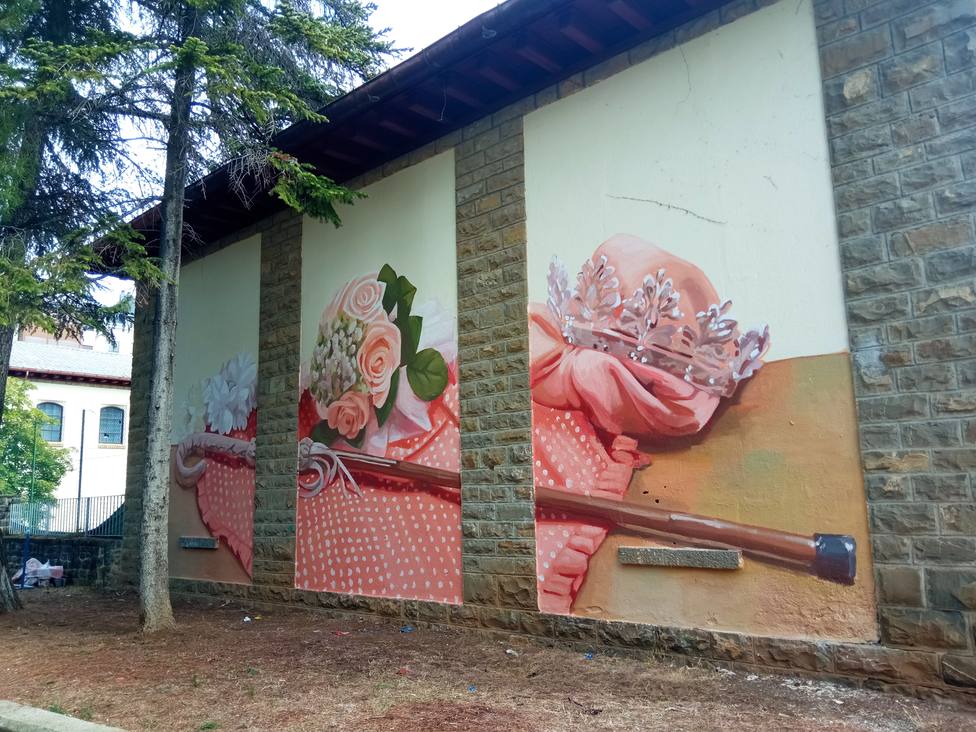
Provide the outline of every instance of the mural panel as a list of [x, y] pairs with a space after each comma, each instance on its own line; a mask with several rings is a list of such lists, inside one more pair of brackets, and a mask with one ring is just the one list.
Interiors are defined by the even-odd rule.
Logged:
[[172, 576], [249, 583], [252, 571], [253, 522], [255, 483], [254, 452], [257, 418], [256, 407], [260, 269], [260, 237], [251, 237], [184, 266], [181, 273], [174, 381], [174, 403], [170, 505], [170, 570]]
[[302, 323], [296, 559], [296, 588], [457, 603], [461, 602], [459, 448], [454, 221], [453, 154], [444, 154], [401, 172], [365, 189], [368, 198], [342, 212], [344, 226], [337, 230], [306, 220], [303, 244]]
[[525, 121], [531, 378], [539, 607], [548, 612], [795, 637], [865, 640], [877, 638], [838, 256], [821, 109], [816, 43], [810, 4], [778, 3], [531, 114]]

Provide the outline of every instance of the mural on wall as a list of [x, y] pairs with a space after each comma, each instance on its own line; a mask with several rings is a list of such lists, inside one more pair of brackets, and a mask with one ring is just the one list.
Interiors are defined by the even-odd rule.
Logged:
[[[335, 232], [307, 222], [303, 239], [302, 339], [298, 425], [299, 453], [296, 518], [296, 587], [301, 589], [461, 603], [460, 455], [453, 227], [453, 158], [443, 155], [385, 179], [367, 189], [369, 198], [344, 212], [344, 227]], [[405, 213], [399, 217], [393, 209], [403, 206]]]
[[219, 372], [191, 387], [182, 405], [181, 426], [184, 436], [176, 445], [173, 457], [174, 479], [182, 489], [195, 492], [200, 517], [212, 536], [228, 546], [249, 577], [252, 572], [253, 515], [254, 510], [257, 364], [252, 354], [241, 352], [224, 364]]
[[303, 364], [299, 413], [299, 480], [297, 581], [302, 588], [460, 602], [459, 550], [460, 493], [458, 480], [459, 426], [455, 320], [433, 300], [414, 307], [417, 291], [408, 278], [385, 265], [378, 271], [355, 278], [338, 291], [323, 313], [311, 359]]
[[170, 574], [175, 577], [245, 583], [251, 582], [253, 563], [253, 525], [255, 490], [255, 442], [257, 426], [257, 367], [260, 271], [260, 237], [256, 236], [234, 243], [182, 267], [173, 381], [174, 405], [172, 428], [169, 545]]
[[545, 611], [597, 618], [810, 639], [869, 641], [878, 637], [867, 520], [826, 139], [823, 131], [818, 53], [811, 4], [776, 3], [531, 112], [524, 119], [530, 353], [539, 606]]
[[618, 528], [630, 533], [672, 540], [688, 546], [732, 548], [751, 556], [841, 584], [853, 584], [856, 571], [856, 542], [852, 536], [820, 533], [808, 537], [767, 528], [623, 502], [634, 471], [651, 464], [650, 445], [700, 433], [714, 417], [720, 403], [760, 369], [771, 341], [768, 326], [743, 332], [730, 314], [732, 301], [721, 300], [705, 274], [695, 266], [654, 245], [631, 236], [618, 234], [599, 246], [591, 258], [585, 260], [572, 287], [564, 264], [555, 256], [549, 266], [547, 303], [530, 305], [531, 372], [539, 607], [545, 612], [569, 613], [587, 572], [588, 562], [611, 530]]

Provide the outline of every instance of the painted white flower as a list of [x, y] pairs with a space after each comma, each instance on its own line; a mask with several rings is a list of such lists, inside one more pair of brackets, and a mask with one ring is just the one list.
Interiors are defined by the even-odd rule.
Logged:
[[256, 404], [257, 376], [257, 366], [253, 357], [248, 352], [241, 352], [225, 363], [220, 371], [220, 375], [230, 388], [233, 398], [230, 406], [233, 417], [233, 429], [242, 429], [246, 426], [250, 415]]
[[179, 441], [194, 433], [206, 431], [205, 408], [202, 393], [201, 386], [198, 382], [188, 389], [186, 398], [181, 405], [176, 421], [177, 440]]
[[236, 387], [231, 387], [222, 375], [219, 374], [206, 380], [203, 392], [203, 397], [206, 409], [206, 418], [208, 423], [213, 430], [221, 434], [228, 434], [235, 426], [235, 407], [239, 398]]

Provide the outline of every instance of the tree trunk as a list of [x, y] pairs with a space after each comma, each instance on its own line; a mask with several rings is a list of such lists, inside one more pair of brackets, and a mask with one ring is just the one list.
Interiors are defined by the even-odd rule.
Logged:
[[[48, 139], [48, 130], [31, 115], [24, 121], [25, 131], [18, 153], [19, 170], [14, 204], [0, 230], [0, 255], [19, 262], [26, 258], [28, 246], [19, 230], [26, 202], [35, 195], [45, 146]], [[11, 323], [0, 327], [0, 424], [2, 424], [6, 388], [9, 371], [11, 351], [17, 327]], [[20, 609], [21, 605], [7, 573], [5, 553], [2, 540], [4, 532], [0, 528], [0, 614]]]
[[[160, 267], [166, 279], [159, 287], [153, 324], [153, 350], [151, 363], [142, 509], [140, 594], [143, 631], [149, 633], [175, 627], [169, 592], [168, 547], [168, 523], [170, 451], [173, 393], [173, 367], [183, 224], [184, 194], [190, 136], [189, 124], [195, 74], [194, 66], [185, 63], [175, 71], [173, 101], [168, 122], [168, 137], [160, 235]], [[196, 10], [183, 6], [181, 21], [181, 35], [184, 40], [192, 34], [196, 20]]]
[[0, 531], [0, 615], [20, 609], [21, 605], [20, 600], [13, 587], [8, 574], [6, 556], [3, 541], [3, 531]]
[[[3, 540], [4, 532], [0, 526], [0, 614], [2, 614], [16, 610], [22, 606], [9, 578]], [[6, 384], [9, 371], [10, 354], [14, 336], [15, 326], [8, 326], [0, 327], [0, 424], [2, 424]]]
[[6, 386], [9, 370], [10, 359], [16, 328], [13, 324], [5, 326], [0, 326], [0, 424], [2, 424], [5, 401], [5, 396]]

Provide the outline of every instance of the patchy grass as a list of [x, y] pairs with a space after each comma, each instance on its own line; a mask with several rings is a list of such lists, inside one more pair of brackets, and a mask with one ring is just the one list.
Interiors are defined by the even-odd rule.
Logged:
[[497, 639], [473, 632], [417, 628], [413, 633], [400, 633], [400, 623], [371, 618], [333, 619], [295, 609], [258, 614], [234, 601], [176, 606], [179, 630], [146, 638], [138, 631], [136, 606], [131, 598], [71, 589], [26, 592], [26, 610], [0, 618], [0, 685], [4, 698], [131, 730], [355, 730], [365, 732], [459, 731], [558, 732], [565, 730], [796, 730], [952, 730], [976, 728], [976, 712], [961, 701], [929, 701], [786, 677], [716, 671], [544, 647], [521, 638]]

